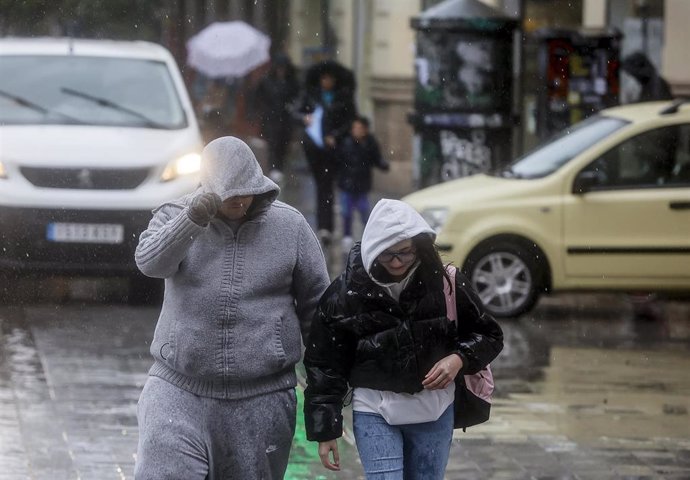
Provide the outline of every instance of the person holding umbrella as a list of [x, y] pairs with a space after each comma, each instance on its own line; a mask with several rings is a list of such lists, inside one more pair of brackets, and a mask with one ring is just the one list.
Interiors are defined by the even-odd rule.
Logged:
[[242, 78], [266, 65], [270, 58], [269, 53], [271, 41], [268, 36], [245, 22], [238, 21], [214, 22], [189, 39], [187, 43], [187, 55], [186, 64], [194, 70], [196, 74], [209, 82], [205, 92], [201, 91], [201, 110], [205, 139], [209, 140], [226, 134], [235, 111], [238, 107], [236, 98]]
[[334, 180], [337, 167], [336, 156], [336, 148], [342, 138], [348, 134], [353, 120], [357, 114], [354, 98], [355, 82], [352, 72], [336, 62], [328, 60], [316, 64], [309, 68], [306, 73], [303, 97], [298, 110], [305, 128], [303, 139], [304, 152], [316, 185], [317, 228], [319, 239], [324, 247], [330, 246], [334, 224], [333, 212], [334, 200]]

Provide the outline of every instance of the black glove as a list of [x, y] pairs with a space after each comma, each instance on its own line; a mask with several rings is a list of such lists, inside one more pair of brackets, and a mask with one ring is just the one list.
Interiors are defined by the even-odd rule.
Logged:
[[219, 209], [222, 203], [221, 197], [214, 193], [203, 193], [196, 196], [191, 202], [188, 209], [188, 217], [195, 223], [201, 226], [205, 226], [210, 222], [211, 218], [215, 216]]

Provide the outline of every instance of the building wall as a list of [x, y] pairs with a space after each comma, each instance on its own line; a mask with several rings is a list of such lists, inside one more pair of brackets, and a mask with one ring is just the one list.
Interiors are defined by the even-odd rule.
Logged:
[[355, 42], [353, 38], [354, 6], [354, 2], [339, 0], [331, 2], [330, 13], [330, 22], [336, 41], [336, 56], [339, 62], [353, 69], [354, 51]]
[[371, 97], [375, 130], [381, 143], [383, 154], [391, 163], [391, 170], [385, 174], [376, 173], [375, 180], [377, 188], [392, 196], [400, 196], [413, 191], [413, 165], [412, 150], [413, 130], [407, 121], [407, 115], [413, 109], [414, 75], [414, 54], [415, 36], [414, 31], [410, 26], [410, 19], [420, 12], [420, 2], [416, 0], [373, 0], [371, 60]]
[[584, 0], [582, 16], [582, 23], [584, 27], [595, 28], [601, 28], [606, 26], [607, 18], [607, 6], [606, 2], [599, 0]]
[[688, 60], [687, 47], [690, 43], [690, 30], [687, 23], [690, 18], [690, 2], [686, 0], [665, 0], [664, 20], [665, 26], [665, 40], [663, 48], [663, 56], [662, 74], [670, 84], [674, 95], [690, 95], [690, 64]]
[[314, 49], [322, 46], [323, 42], [321, 30], [320, 0], [293, 0], [289, 2], [290, 6], [290, 28], [288, 36], [288, 52], [295, 65], [300, 66], [304, 66], [305, 62], [305, 50], [310, 48]]

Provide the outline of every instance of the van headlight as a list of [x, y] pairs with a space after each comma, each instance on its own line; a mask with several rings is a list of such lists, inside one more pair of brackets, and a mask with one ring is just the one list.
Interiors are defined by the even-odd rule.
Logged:
[[4, 165], [0, 160], [0, 178], [7, 178], [6, 170]]
[[201, 156], [197, 153], [189, 153], [178, 158], [166, 166], [161, 176], [161, 181], [166, 182], [177, 178], [183, 176], [194, 174], [199, 172], [201, 167]]
[[439, 232], [446, 222], [448, 215], [448, 208], [442, 207], [435, 207], [433, 208], [429, 208], [422, 210], [421, 215], [424, 219], [434, 231]]

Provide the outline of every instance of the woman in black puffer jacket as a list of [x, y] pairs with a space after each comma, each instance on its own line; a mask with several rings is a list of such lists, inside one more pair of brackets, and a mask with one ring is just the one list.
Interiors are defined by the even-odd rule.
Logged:
[[503, 347], [502, 333], [498, 324], [487, 314], [464, 276], [456, 273], [454, 285], [459, 323], [455, 324], [447, 318], [444, 281], [451, 281], [434, 246], [435, 233], [416, 211], [403, 202], [383, 199], [375, 206], [365, 229], [361, 245], [354, 245], [345, 272], [331, 284], [322, 297], [317, 314], [312, 325], [305, 356], [308, 386], [305, 392], [305, 419], [308, 439], [319, 442], [319, 454], [325, 468], [339, 470], [337, 440], [342, 434], [342, 405], [349, 387], [353, 388], [354, 431], [361, 460], [368, 478], [390, 478], [391, 472], [398, 472], [399, 479], [443, 479], [453, 431], [454, 380], [457, 375], [476, 373], [494, 359]]

